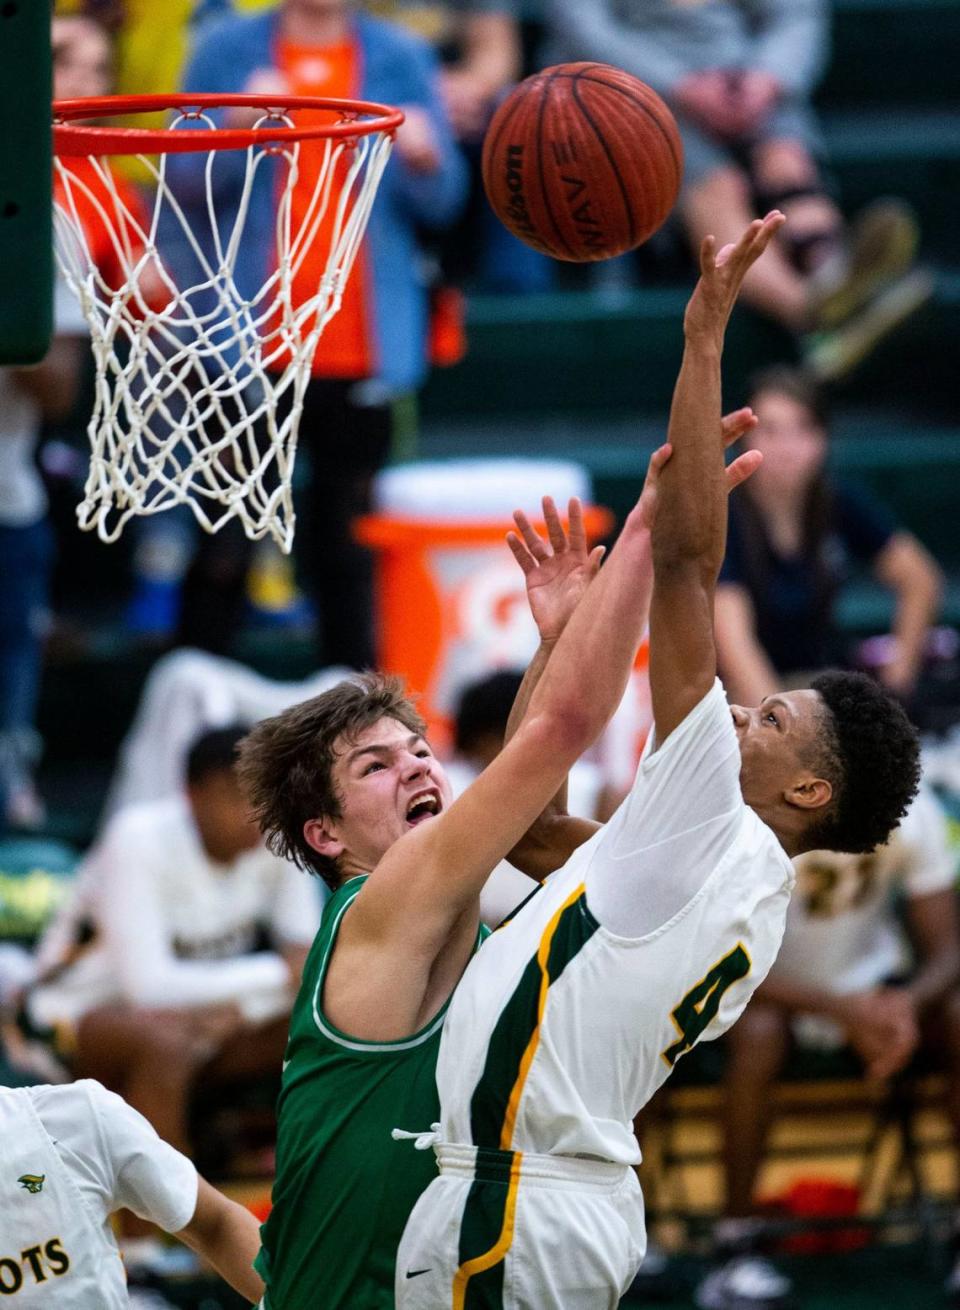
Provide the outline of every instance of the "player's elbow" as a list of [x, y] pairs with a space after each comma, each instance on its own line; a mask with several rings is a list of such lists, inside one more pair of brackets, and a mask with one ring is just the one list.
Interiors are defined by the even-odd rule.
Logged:
[[541, 728], [544, 738], [544, 750], [550, 752], [551, 757], [575, 760], [590, 746], [605, 726], [607, 715], [596, 706], [591, 706], [583, 699], [570, 696], [560, 701], [543, 714]]

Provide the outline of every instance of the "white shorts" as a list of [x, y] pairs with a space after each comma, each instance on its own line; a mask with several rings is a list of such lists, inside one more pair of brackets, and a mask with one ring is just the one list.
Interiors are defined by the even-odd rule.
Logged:
[[642, 1193], [634, 1170], [627, 1166], [570, 1157], [533, 1155], [464, 1146], [438, 1145], [439, 1174], [417, 1203], [407, 1223], [398, 1252], [395, 1291], [397, 1310], [614, 1310], [640, 1266], [646, 1244]]

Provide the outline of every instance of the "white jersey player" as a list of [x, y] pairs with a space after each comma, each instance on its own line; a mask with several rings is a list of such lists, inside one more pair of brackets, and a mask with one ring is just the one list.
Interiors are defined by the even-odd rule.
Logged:
[[[438, 1064], [441, 1118], [435, 1142], [440, 1171], [411, 1214], [398, 1255], [395, 1290], [400, 1310], [483, 1307], [531, 1310], [588, 1310], [617, 1305], [644, 1255], [645, 1235], [632, 1119], [682, 1055], [699, 1039], [714, 1037], [735, 1021], [776, 957], [793, 879], [791, 856], [823, 845], [869, 849], [892, 829], [916, 786], [918, 745], [904, 714], [879, 688], [856, 675], [826, 675], [811, 689], [770, 698], [754, 711], [728, 706], [716, 676], [711, 601], [725, 541], [726, 491], [720, 441], [720, 359], [724, 329], [743, 276], [784, 220], [776, 213], [750, 227], [738, 244], [715, 257], [711, 240], [702, 250], [702, 277], [685, 315], [686, 347], [670, 422], [671, 457], [661, 473], [653, 532], [654, 572], [650, 645], [654, 736], [629, 797], [610, 823], [569, 855], [582, 822], [558, 818], [554, 854], [568, 860], [487, 943], [467, 968], [448, 1013]], [[878, 735], [891, 758], [880, 760]]]
[[259, 1226], [252, 1215], [201, 1179], [191, 1161], [159, 1138], [149, 1123], [121, 1099], [91, 1079], [71, 1084], [0, 1090], [0, 1297], [10, 1297], [19, 1310], [50, 1306], [62, 1310], [117, 1310], [128, 1305], [124, 1265], [108, 1219], [116, 1211], [125, 1207], [173, 1234], [207, 1257], [239, 1292], [253, 1302], [262, 1294], [262, 1284], [251, 1265], [259, 1246]]

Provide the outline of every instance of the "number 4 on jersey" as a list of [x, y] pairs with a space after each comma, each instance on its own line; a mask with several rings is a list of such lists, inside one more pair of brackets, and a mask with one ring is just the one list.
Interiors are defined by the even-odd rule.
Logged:
[[739, 944], [711, 968], [700, 982], [691, 989], [672, 1012], [671, 1017], [680, 1035], [679, 1039], [662, 1053], [662, 1057], [672, 1068], [680, 1056], [688, 1051], [698, 1040], [717, 1014], [723, 995], [730, 986], [750, 972], [751, 961], [743, 946]]

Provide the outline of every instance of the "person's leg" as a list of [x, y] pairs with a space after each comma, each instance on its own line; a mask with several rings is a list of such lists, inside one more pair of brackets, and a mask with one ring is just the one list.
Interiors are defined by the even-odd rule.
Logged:
[[[151, 1123], [161, 1137], [189, 1156], [188, 1117], [190, 1090], [198, 1069], [210, 1057], [206, 1040], [199, 1034], [188, 1011], [156, 1011], [111, 1004], [89, 1012], [78, 1024], [72, 1067], [76, 1078], [92, 1077], [119, 1094]], [[127, 1238], [155, 1236], [156, 1227], [125, 1210], [120, 1227]]]
[[806, 274], [813, 273], [842, 250], [844, 234], [844, 219], [837, 206], [825, 190], [816, 161], [802, 140], [777, 137], [758, 143], [753, 149], [751, 159], [754, 188], [761, 198], [761, 207], [768, 204], [780, 208], [788, 219], [783, 242], [799, 272]]
[[759, 208], [781, 207], [789, 219], [781, 238], [799, 272], [806, 278], [818, 329], [831, 329], [850, 320], [852, 331], [878, 339], [905, 315], [921, 289], [902, 288], [886, 311], [876, 313], [877, 324], [861, 326], [856, 317], [879, 291], [903, 278], [915, 259], [920, 233], [913, 211], [901, 201], [889, 198], [874, 201], [847, 224], [829, 193], [822, 169], [823, 143], [815, 115], [802, 100], [786, 100], [776, 108], [750, 152], [750, 169]]
[[0, 561], [4, 580], [0, 595], [0, 829], [6, 820], [15, 826], [29, 826], [42, 818], [42, 808], [33, 787], [32, 772], [39, 749], [35, 720], [43, 655], [43, 645], [49, 621], [49, 593], [54, 554], [52, 533], [47, 520], [23, 527], [0, 527]]
[[960, 1161], [960, 988], [949, 991], [940, 1001], [928, 1007], [924, 1015], [922, 1027], [922, 1041], [924, 1049], [932, 1055], [935, 1067], [942, 1068], [946, 1076], [947, 1090], [945, 1106], [951, 1123], [955, 1149]]
[[373, 614], [373, 568], [371, 552], [353, 539], [352, 522], [370, 510], [373, 477], [389, 456], [393, 422], [393, 405], [382, 398], [367, 404], [364, 383], [315, 381], [309, 385], [301, 428], [310, 444], [309, 552], [311, 577], [321, 621], [320, 666], [343, 665], [357, 669], [372, 668], [376, 661]]
[[122, 1096], [152, 1124], [162, 1138], [181, 1151], [189, 1153], [187, 1114], [190, 1088], [197, 1071], [210, 1057], [209, 1045], [192, 1020], [190, 1011], [159, 1011], [112, 1004], [90, 1011], [79, 1022], [72, 1066], [77, 1077], [93, 1077]]
[[790, 1280], [758, 1252], [759, 1221], [753, 1217], [755, 1185], [768, 1129], [770, 1091], [785, 1058], [788, 1045], [788, 1024], [785, 1012], [754, 998], [726, 1037], [728, 1062], [724, 1086], [724, 1159], [727, 1195], [723, 1218], [716, 1224], [714, 1232], [718, 1263], [709, 1271], [695, 1292], [696, 1304], [704, 1310], [769, 1310], [787, 1305], [791, 1290]]
[[284, 1053], [288, 1037], [290, 1016], [286, 1014], [261, 1024], [245, 1024], [228, 1038], [212, 1058], [203, 1066], [200, 1077], [204, 1084], [221, 1084], [275, 1073], [279, 1082]]
[[[746, 174], [734, 163], [730, 162], [714, 169], [686, 189], [682, 201], [682, 212], [691, 243], [697, 251], [705, 236], [714, 235], [719, 248], [736, 240], [755, 217], [751, 188]], [[803, 332], [811, 326], [810, 298], [805, 278], [794, 268], [782, 247], [773, 242], [760, 260], [753, 265], [743, 284], [742, 299], [756, 310], [776, 320], [791, 331]]]
[[193, 559], [184, 579], [176, 645], [194, 647], [216, 654], [227, 652], [242, 623], [246, 594], [246, 579], [253, 552], [253, 543], [247, 538], [239, 519], [232, 519], [215, 534], [201, 533]]
[[724, 1085], [724, 1162], [726, 1182], [726, 1215], [736, 1218], [750, 1216], [754, 1207], [754, 1189], [768, 1130], [770, 1091], [786, 1057], [789, 1037], [787, 1018], [784, 1011], [754, 998], [726, 1037], [729, 1058]]

